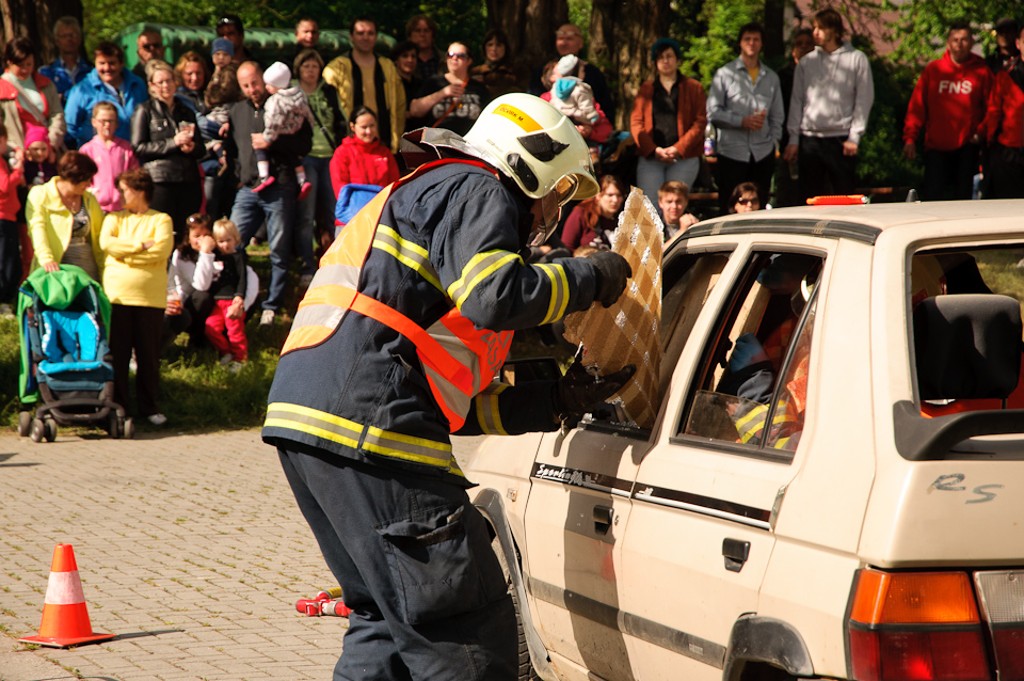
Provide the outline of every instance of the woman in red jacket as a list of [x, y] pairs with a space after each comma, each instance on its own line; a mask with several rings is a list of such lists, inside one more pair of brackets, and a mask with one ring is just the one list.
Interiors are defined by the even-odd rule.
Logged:
[[335, 151], [330, 163], [330, 176], [337, 201], [335, 209], [335, 238], [343, 226], [383, 187], [399, 179], [399, 171], [394, 157], [387, 146], [379, 140], [376, 113], [364, 106], [360, 106], [351, 115], [349, 125], [352, 135], [346, 137]]
[[379, 140], [376, 113], [362, 105], [351, 115], [349, 125], [352, 135], [345, 138], [335, 152], [330, 163], [330, 173], [334, 192], [337, 196], [346, 184], [376, 185], [382, 187], [399, 179], [399, 171], [394, 157], [387, 146]]
[[682, 75], [679, 71], [680, 46], [678, 42], [670, 38], [660, 38], [652, 46], [651, 57], [656, 69], [655, 77], [641, 85], [635, 99], [629, 127], [638, 150], [637, 183], [653, 204], [657, 206], [658, 190], [666, 181], [675, 180], [692, 187], [698, 173], [703, 148], [704, 132], [707, 121], [705, 91], [697, 80]]

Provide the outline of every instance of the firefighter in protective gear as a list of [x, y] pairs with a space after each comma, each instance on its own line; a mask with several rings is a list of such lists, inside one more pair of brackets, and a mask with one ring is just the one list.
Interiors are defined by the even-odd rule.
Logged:
[[[570, 121], [537, 97], [516, 94], [498, 98], [487, 107], [465, 138], [443, 130], [416, 131], [416, 148], [436, 158], [385, 189], [348, 224], [325, 256], [295, 316], [271, 389], [263, 440], [277, 447], [287, 479], [352, 612], [334, 679], [515, 679], [517, 668], [517, 639], [514, 610], [483, 519], [464, 491], [470, 485], [452, 455], [449, 433], [515, 433], [558, 429], [557, 416], [587, 402], [587, 385], [560, 390], [556, 381], [510, 386], [492, 382], [508, 351], [513, 331], [553, 322], [600, 299], [609, 303], [624, 291], [629, 267], [578, 257], [541, 265], [526, 265], [519, 254], [529, 241], [541, 238], [556, 224], [560, 204], [597, 193], [588, 149]], [[595, 381], [589, 392], [595, 403], [630, 377], [627, 371], [613, 381]], [[576, 407], [560, 403], [570, 394]]]

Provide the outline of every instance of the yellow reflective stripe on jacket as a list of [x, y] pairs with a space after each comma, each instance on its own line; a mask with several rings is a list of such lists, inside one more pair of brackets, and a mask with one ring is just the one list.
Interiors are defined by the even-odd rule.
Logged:
[[325, 284], [321, 283], [315, 286], [311, 285], [301, 302], [291, 329], [281, 351], [282, 355], [299, 348], [315, 346], [327, 339], [336, 329], [346, 314], [356, 293], [354, 289], [340, 284]]
[[551, 297], [546, 315], [540, 324], [549, 324], [562, 318], [565, 314], [569, 299], [569, 283], [563, 266], [551, 264], [534, 265], [550, 279], [551, 291]]
[[321, 267], [314, 276], [307, 294], [300, 303], [291, 331], [282, 350], [282, 354], [296, 347], [305, 347], [318, 344], [331, 334], [339, 325], [347, 312], [347, 308], [338, 306], [333, 291], [340, 287], [354, 291], [360, 275], [360, 268], [345, 264], [334, 264]]
[[389, 254], [403, 264], [417, 272], [420, 276], [437, 289], [443, 293], [445, 292], [437, 274], [430, 262], [427, 250], [414, 242], [404, 239], [394, 229], [382, 224], [377, 229], [372, 247]]
[[[768, 411], [768, 405], [759, 404], [735, 419], [735, 426], [742, 443], [749, 443], [759, 437], [763, 430]], [[773, 428], [797, 421], [789, 414], [785, 403], [780, 401], [772, 420]]]
[[265, 426], [294, 430], [338, 443], [354, 449], [358, 448], [384, 456], [442, 468], [463, 475], [454, 461], [450, 444], [402, 434], [374, 427], [368, 427], [344, 418], [304, 406], [286, 403], [273, 403], [269, 405]]
[[477, 420], [483, 433], [487, 434], [508, 435], [502, 424], [500, 413], [499, 395], [510, 386], [506, 384], [496, 383], [488, 387], [476, 397], [475, 402]]
[[513, 262], [523, 262], [518, 254], [503, 250], [494, 250], [476, 254], [464, 267], [460, 278], [449, 286], [447, 293], [460, 310], [464, 302], [474, 288], [497, 270]]

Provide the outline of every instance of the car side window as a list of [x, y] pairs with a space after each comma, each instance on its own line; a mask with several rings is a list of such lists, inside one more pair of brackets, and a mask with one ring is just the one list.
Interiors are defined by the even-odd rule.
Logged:
[[711, 293], [730, 257], [728, 252], [710, 252], [706, 253], [688, 253], [676, 257], [666, 263], [664, 269], [664, 285], [660, 334], [663, 351], [660, 378], [660, 395], [665, 395], [673, 372], [678, 362], [679, 357], [700, 312]]
[[802, 430], [806, 402], [809, 358], [812, 350], [813, 314], [816, 299], [815, 290], [824, 260], [820, 255], [803, 253], [757, 252], [751, 258], [730, 297], [702, 355], [702, 360], [683, 420], [683, 434], [748, 447], [794, 451]]

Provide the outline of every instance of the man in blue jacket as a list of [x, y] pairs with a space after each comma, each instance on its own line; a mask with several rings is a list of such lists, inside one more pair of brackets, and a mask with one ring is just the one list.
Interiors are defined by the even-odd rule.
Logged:
[[109, 101], [116, 107], [118, 118], [117, 137], [127, 140], [131, 140], [130, 119], [136, 106], [149, 98], [147, 84], [124, 67], [124, 54], [122, 48], [111, 42], [105, 41], [98, 44], [94, 51], [94, 69], [80, 82], [70, 90], [65, 108], [65, 117], [67, 125], [67, 139], [69, 148], [77, 148], [92, 139], [95, 134], [91, 121], [93, 107], [100, 101]]

